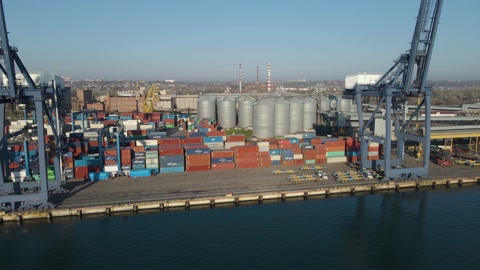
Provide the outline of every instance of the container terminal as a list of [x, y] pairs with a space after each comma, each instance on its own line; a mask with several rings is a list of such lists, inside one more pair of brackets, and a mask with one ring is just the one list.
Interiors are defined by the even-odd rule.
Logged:
[[[476, 177], [479, 164], [477, 152], [480, 130], [475, 124], [477, 117], [432, 117], [431, 90], [426, 81], [442, 4], [441, 0], [422, 0], [411, 48], [400, 56], [384, 75], [361, 74], [346, 76], [344, 95], [325, 97], [320, 94], [311, 96], [289, 94], [273, 87], [270, 64], [265, 92], [242, 93], [242, 71], [239, 65], [239, 92], [189, 96], [162, 96], [155, 84], [143, 95], [128, 93], [107, 98], [103, 104], [84, 103], [86, 109], [72, 112], [71, 91], [57, 75], [29, 74], [19, 57], [17, 48], [9, 46], [6, 25], [2, 5], [0, 25], [4, 61], [1, 111], [5, 112], [6, 103], [13, 103], [24, 111], [24, 120], [2, 122], [2, 145], [1, 149], [0, 209], [3, 213], [2, 220], [9, 220], [9, 216], [28, 218], [25, 211], [36, 211], [31, 216], [70, 214], [100, 205], [100, 209], [89, 212], [138, 208], [141, 202], [154, 202], [149, 207], [174, 207], [168, 202], [179, 200], [182, 207], [193, 203], [206, 204], [253, 199], [281, 198], [293, 196], [362, 190], [377, 190], [394, 188], [459, 184], [478, 181]], [[317, 130], [327, 123], [334, 128], [335, 134], [320, 137]], [[435, 108], [441, 110], [455, 112], [479, 109], [473, 106]], [[79, 91], [85, 101], [91, 93]], [[113, 106], [117, 113], [110, 112]]]

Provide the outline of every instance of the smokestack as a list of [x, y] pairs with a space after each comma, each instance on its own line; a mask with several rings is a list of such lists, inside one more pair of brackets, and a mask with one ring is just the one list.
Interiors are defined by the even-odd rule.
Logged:
[[242, 68], [240, 63], [239, 66], [239, 92], [242, 93]]
[[256, 81], [257, 86], [259, 83], [259, 66], [257, 66]]
[[271, 92], [271, 64], [268, 64], [268, 71], [267, 86], [267, 91], [270, 92]]

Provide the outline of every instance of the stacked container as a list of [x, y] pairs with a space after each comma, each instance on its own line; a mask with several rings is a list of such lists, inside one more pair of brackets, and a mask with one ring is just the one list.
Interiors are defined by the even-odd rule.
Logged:
[[134, 146], [136, 147], [132, 147], [133, 152], [132, 167], [131, 171], [136, 170], [144, 170], [145, 168], [146, 163], [145, 154], [145, 147], [143, 146]]
[[237, 135], [228, 135], [226, 139], [225, 145], [225, 149], [229, 149], [233, 148], [237, 146], [244, 146], [246, 138], [245, 135], [239, 134]]
[[323, 164], [327, 162], [327, 157], [326, 153], [327, 149], [326, 150], [326, 145], [322, 144], [316, 144], [315, 146], [314, 144], [315, 150], [315, 156], [316, 164]]
[[378, 143], [374, 142], [369, 142], [368, 147], [367, 160], [378, 160], [379, 158], [379, 152], [380, 146]]
[[203, 144], [207, 146], [211, 149], [224, 149], [224, 145], [223, 138], [222, 136], [213, 136], [211, 137], [203, 137]]
[[83, 178], [84, 179], [88, 178], [88, 173], [91, 172], [99, 172], [101, 171], [101, 167], [100, 160], [98, 155], [82, 155], [78, 159], [74, 160], [75, 174], [75, 178], [79, 179]]
[[151, 148], [147, 151], [145, 151], [145, 155], [146, 161], [145, 165], [146, 169], [149, 169], [155, 172], [155, 174], [158, 173], [159, 169], [159, 157], [158, 150], [155, 146], [154, 148]]
[[360, 160], [361, 154], [360, 147], [358, 146], [347, 146], [346, 148], [346, 152], [347, 160], [350, 162], [357, 162]]
[[268, 141], [264, 141], [262, 142], [258, 142], [257, 145], [259, 148], [259, 167], [267, 167], [271, 166], [271, 159], [269, 151], [270, 151], [270, 144]]
[[233, 169], [235, 168], [234, 155], [234, 151], [232, 150], [212, 150], [210, 154], [211, 158], [211, 170], [224, 170]]
[[121, 161], [121, 168], [124, 173], [128, 175], [129, 175], [131, 170], [132, 164], [132, 149], [129, 147], [124, 147], [120, 149]]
[[103, 154], [103, 158], [105, 166], [104, 167], [104, 171], [107, 172], [117, 172], [118, 170], [117, 150], [118, 149], [104, 149]]
[[302, 151], [303, 155], [304, 164], [308, 165], [312, 165], [316, 164], [316, 152], [313, 144], [306, 144], [301, 146]]
[[165, 124], [165, 127], [168, 128], [173, 128], [177, 125], [176, 116], [174, 115], [163, 115], [162, 120]]
[[184, 170], [184, 148], [179, 144], [159, 144], [158, 148], [159, 156], [160, 173], [183, 172]]
[[234, 147], [235, 155], [236, 168], [257, 168], [259, 163], [259, 147], [256, 145], [246, 145], [244, 146], [238, 146]]
[[211, 149], [206, 146], [185, 146], [186, 171], [203, 171], [210, 170], [210, 150]]
[[345, 155], [345, 141], [343, 140], [331, 140], [325, 142], [327, 153], [327, 163], [338, 163], [345, 162], [347, 161], [347, 157]]

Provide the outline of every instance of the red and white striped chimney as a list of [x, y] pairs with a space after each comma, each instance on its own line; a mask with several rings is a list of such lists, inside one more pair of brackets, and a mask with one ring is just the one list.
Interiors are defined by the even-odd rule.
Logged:
[[270, 92], [271, 92], [272, 83], [271, 80], [271, 64], [268, 64], [268, 71], [267, 86], [267, 91]]

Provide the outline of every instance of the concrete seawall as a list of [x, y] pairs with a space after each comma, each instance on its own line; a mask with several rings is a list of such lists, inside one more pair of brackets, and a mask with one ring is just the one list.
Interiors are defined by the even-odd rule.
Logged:
[[467, 177], [463, 178], [435, 179], [415, 181], [389, 182], [385, 183], [363, 184], [356, 182], [351, 185], [331, 187], [294, 190], [289, 190], [252, 194], [228, 194], [224, 196], [195, 198], [189, 198], [170, 200], [143, 202], [114, 205], [104, 205], [98, 206], [78, 207], [66, 209], [59, 209], [4, 213], [0, 212], [0, 222], [8, 222], [15, 221], [20, 222], [24, 220], [39, 219], [51, 220], [59, 217], [74, 216], [80, 216], [96, 214], [110, 214], [118, 212], [130, 212], [135, 213], [142, 210], [180, 208], [188, 209], [194, 206], [214, 206], [218, 204], [233, 204], [238, 205], [243, 202], [261, 202], [265, 200], [284, 200], [290, 198], [294, 198], [314, 196], [329, 196], [335, 194], [350, 194], [390, 190], [398, 191], [402, 189], [412, 188], [445, 186], [447, 187], [456, 185], [460, 186], [464, 184], [480, 184], [480, 177]]

